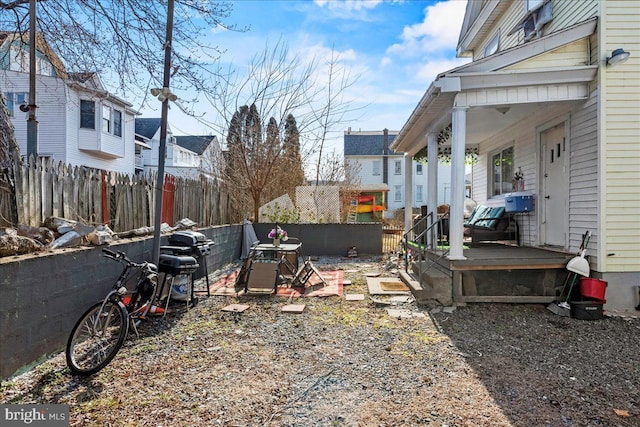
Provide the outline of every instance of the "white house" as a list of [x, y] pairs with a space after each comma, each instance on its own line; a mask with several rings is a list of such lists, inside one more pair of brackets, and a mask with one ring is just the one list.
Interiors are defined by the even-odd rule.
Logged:
[[[398, 131], [354, 131], [350, 129], [344, 132], [344, 153], [345, 165], [349, 170], [354, 172], [361, 185], [375, 184], [387, 184], [389, 191], [387, 198], [388, 210], [384, 216], [391, 217], [394, 211], [405, 207], [408, 199], [414, 209], [427, 204], [427, 192], [428, 184], [426, 163], [412, 160], [408, 167], [411, 175], [410, 200], [406, 193], [406, 166], [403, 153], [389, 148], [398, 135]], [[437, 168], [438, 176], [438, 187], [437, 204], [449, 204], [451, 196], [450, 189], [450, 165], [440, 163]]]
[[[217, 146], [217, 138], [213, 136], [174, 136], [168, 123], [167, 128], [167, 138], [165, 164], [165, 172], [174, 176], [195, 179], [201, 175], [212, 176], [212, 161], [213, 151]], [[160, 140], [160, 132], [161, 118], [136, 118], [135, 123], [136, 140], [150, 146], [151, 150], [142, 150], [144, 171], [156, 171], [158, 167], [158, 160]]]
[[473, 199], [491, 206], [503, 206], [515, 171], [522, 169], [526, 189], [535, 195], [534, 211], [528, 216], [529, 232], [523, 236], [524, 245], [576, 253], [586, 230], [593, 232], [587, 252], [590, 260], [591, 276], [608, 282], [605, 309], [633, 311], [638, 302], [640, 279], [640, 221], [640, 73], [640, 9], [637, 3], [621, 0], [490, 0], [468, 2], [457, 48], [458, 56], [473, 58], [471, 63], [440, 73], [429, 86], [391, 146], [394, 151], [406, 153], [406, 159], [426, 146], [430, 157], [437, 154], [437, 137], [445, 127], [451, 126], [452, 182], [452, 199], [450, 215], [450, 260], [463, 259], [463, 191], [465, 150], [470, 146], [478, 146], [478, 162], [473, 173]]
[[[38, 125], [38, 156], [49, 157], [64, 163], [132, 174], [135, 162], [134, 119], [139, 113], [133, 109], [131, 104], [105, 90], [96, 73], [67, 73], [59, 59], [39, 38], [37, 45], [36, 114]], [[0, 87], [14, 127], [21, 154], [27, 155], [27, 114], [24, 110], [29, 100], [29, 61], [28, 48], [17, 34], [0, 32]]]

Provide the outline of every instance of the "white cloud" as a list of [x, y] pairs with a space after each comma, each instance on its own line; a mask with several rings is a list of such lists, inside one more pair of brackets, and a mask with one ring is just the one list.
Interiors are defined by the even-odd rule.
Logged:
[[425, 8], [425, 16], [423, 22], [404, 27], [401, 37], [402, 42], [394, 44], [387, 49], [387, 53], [408, 57], [417, 56], [429, 52], [435, 52], [455, 48], [463, 20], [467, 1], [451, 0], [440, 2]]
[[392, 59], [386, 56], [380, 60], [380, 66], [384, 67], [389, 65], [392, 64]]
[[326, 7], [332, 10], [337, 10], [349, 12], [355, 11], [359, 11], [363, 10], [372, 9], [378, 6], [384, 0], [314, 0], [315, 4], [321, 7]]

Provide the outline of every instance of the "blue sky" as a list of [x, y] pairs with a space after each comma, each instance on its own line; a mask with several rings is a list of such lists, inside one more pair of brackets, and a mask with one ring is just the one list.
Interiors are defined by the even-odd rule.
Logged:
[[[329, 54], [332, 48], [338, 53], [343, 64], [359, 77], [356, 83], [349, 91], [349, 99], [353, 106], [361, 108], [350, 121], [332, 130], [334, 148], [342, 151], [342, 134], [349, 126], [354, 130], [400, 130], [429, 85], [437, 74], [467, 62], [455, 57], [455, 50], [467, 0], [431, 1], [395, 0], [287, 0], [271, 1], [241, 0], [233, 2], [233, 12], [225, 22], [250, 29], [246, 32], [223, 31], [212, 28], [210, 41], [226, 51], [220, 59], [240, 66], [246, 65], [252, 56], [263, 49], [266, 42], [275, 43], [281, 39], [287, 43], [291, 52], [303, 58], [313, 55], [319, 58]], [[175, 107], [169, 114], [169, 123], [175, 134], [201, 134], [212, 133], [205, 126], [183, 115]], [[207, 110], [206, 103], [201, 102], [199, 108]], [[144, 116], [155, 114], [143, 110]]]

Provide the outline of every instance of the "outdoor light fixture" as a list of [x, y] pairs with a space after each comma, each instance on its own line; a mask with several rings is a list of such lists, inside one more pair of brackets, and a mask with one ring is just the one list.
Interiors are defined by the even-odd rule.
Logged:
[[627, 61], [630, 55], [630, 53], [625, 51], [621, 48], [616, 48], [618, 49], [613, 50], [611, 56], [606, 58], [606, 64], [608, 65], [612, 65], [620, 63]]
[[497, 111], [504, 115], [509, 111], [510, 111], [510, 107], [497, 107], [496, 110]]
[[162, 102], [163, 102], [168, 99], [170, 101], [174, 101], [174, 103], [177, 99], [177, 96], [175, 94], [171, 93], [168, 87], [167, 87], [160, 88], [152, 88], [150, 91], [152, 95], [156, 97]]

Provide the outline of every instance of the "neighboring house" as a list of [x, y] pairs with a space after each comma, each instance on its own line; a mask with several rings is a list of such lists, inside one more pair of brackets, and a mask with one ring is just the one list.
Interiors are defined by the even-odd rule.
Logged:
[[[375, 184], [387, 184], [389, 192], [386, 196], [387, 208], [385, 218], [392, 218], [395, 210], [406, 207], [407, 197], [406, 191], [407, 185], [406, 168], [404, 153], [395, 151], [389, 148], [398, 135], [398, 131], [361, 131], [355, 132], [350, 129], [344, 132], [344, 150], [345, 166], [356, 175], [360, 185]], [[409, 186], [412, 192], [410, 198], [412, 207], [417, 208], [427, 204], [427, 164], [413, 160], [410, 165], [411, 175], [411, 182]], [[437, 169], [438, 173], [438, 193], [437, 204], [449, 204], [450, 194], [450, 165], [439, 164]]]
[[[212, 170], [211, 160], [213, 155], [213, 151], [217, 146], [217, 138], [213, 136], [174, 136], [168, 124], [167, 127], [167, 138], [165, 164], [165, 173], [180, 177], [191, 178], [198, 178], [202, 173], [206, 176], [211, 176]], [[146, 150], [142, 152], [145, 172], [158, 170], [158, 159], [160, 140], [160, 118], [136, 118], [135, 123], [136, 139], [150, 146], [152, 150]]]
[[221, 158], [216, 150], [220, 148], [216, 136], [208, 135], [204, 135], [202, 136], [176, 136], [175, 139], [177, 145], [198, 155], [199, 157], [199, 163], [198, 170], [199, 174], [212, 178], [220, 175], [215, 173], [217, 167], [216, 160]]
[[[605, 309], [632, 310], [637, 303], [640, 276], [640, 115], [640, 9], [636, 2], [587, 0], [493, 0], [468, 2], [457, 48], [458, 56], [472, 58], [472, 63], [438, 74], [390, 147], [394, 150], [412, 155], [426, 146], [430, 157], [437, 152], [437, 135], [451, 123], [452, 182], [453, 188], [450, 215], [450, 259], [463, 259], [463, 190], [465, 149], [477, 145], [479, 156], [473, 175], [473, 198], [481, 204], [503, 206], [514, 175], [521, 168], [526, 189], [535, 195], [535, 210], [523, 219], [528, 230], [523, 244], [577, 253], [583, 233], [590, 230], [593, 234], [588, 247], [592, 276], [608, 282]], [[613, 59], [613, 52], [619, 49], [630, 53]]]
[[[59, 59], [39, 37], [37, 41], [36, 86], [36, 116], [38, 124], [38, 156], [49, 157], [64, 163], [132, 174], [134, 170], [135, 155], [134, 138], [134, 119], [139, 113], [131, 108], [131, 104], [111, 94], [105, 90], [96, 73], [67, 73]], [[17, 34], [0, 32], [0, 86], [11, 117], [20, 151], [24, 157], [27, 153], [27, 114], [20, 107], [25, 108], [29, 100], [29, 63], [28, 46]]]

